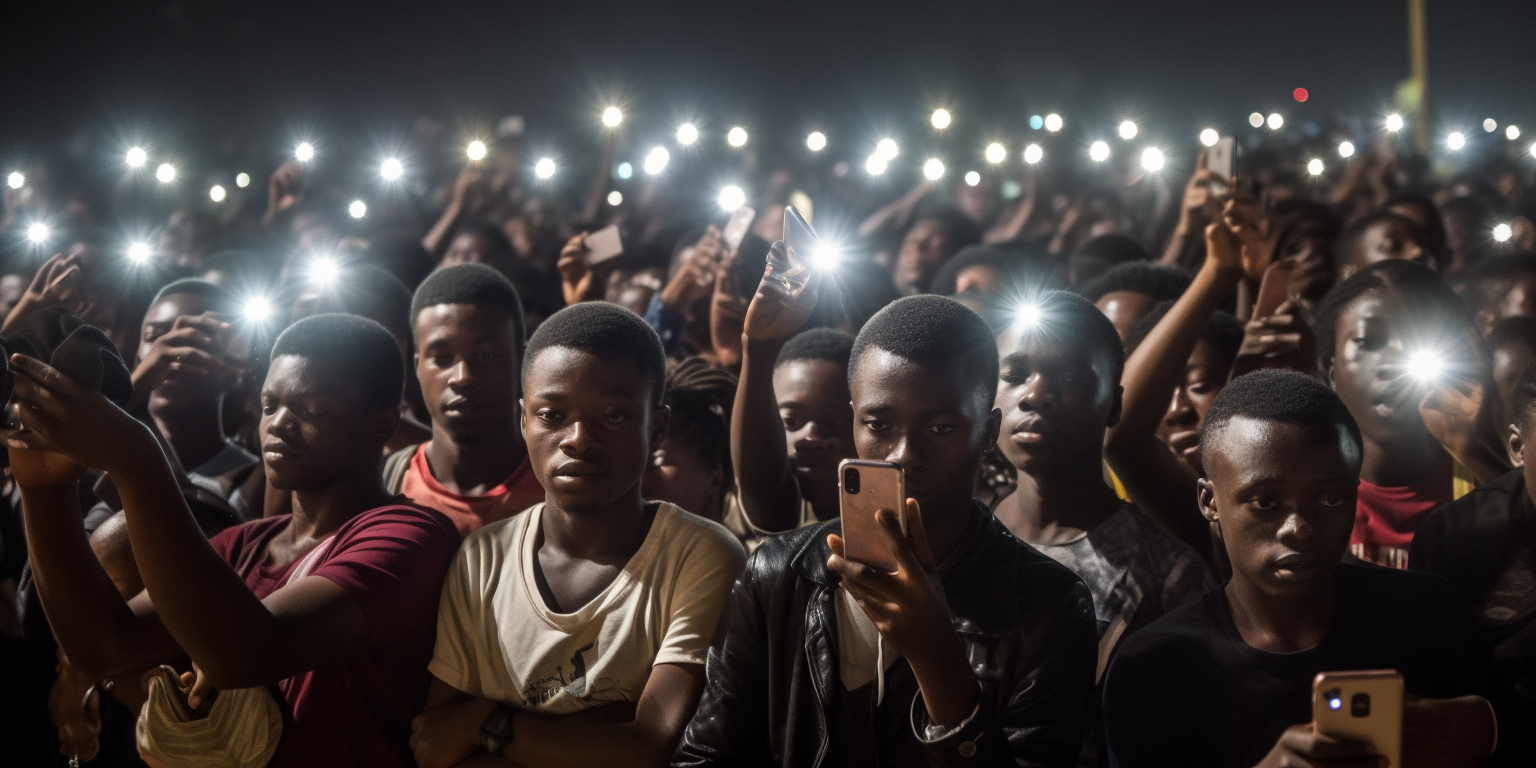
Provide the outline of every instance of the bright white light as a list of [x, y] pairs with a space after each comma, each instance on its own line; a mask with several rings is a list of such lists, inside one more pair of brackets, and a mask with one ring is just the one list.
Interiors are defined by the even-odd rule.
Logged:
[[1063, 119], [1059, 114], [1051, 113], [1044, 116], [1044, 126], [1047, 131], [1054, 132], [1060, 131], [1063, 126]]
[[1043, 156], [1043, 151], [1039, 144], [1030, 144], [1025, 149], [1023, 153], [1023, 158], [1025, 162], [1032, 165], [1040, 162]]
[[1006, 158], [1006, 148], [1001, 143], [993, 142], [986, 147], [985, 152], [985, 159], [990, 163], [995, 164], [1002, 163]]
[[1321, 174], [1325, 171], [1325, 166], [1322, 160], [1317, 158], [1313, 158], [1308, 162], [1306, 167], [1309, 174], [1316, 176]]
[[1271, 130], [1278, 130], [1284, 125], [1284, 118], [1278, 113], [1270, 113], [1266, 119], [1266, 123]]
[[401, 178], [403, 174], [403, 164], [398, 158], [388, 158], [382, 162], [380, 169], [380, 174], [382, 178], [388, 181], [395, 181]]
[[944, 163], [940, 160], [936, 158], [931, 158], [924, 163], [923, 172], [925, 177], [930, 180], [938, 180], [944, 175], [945, 169]]
[[302, 162], [307, 162], [314, 157], [314, 149], [313, 145], [307, 142], [300, 142], [295, 149], [295, 158]]
[[823, 271], [830, 271], [836, 269], [843, 259], [842, 251], [834, 245], [823, 243], [813, 248], [810, 257], [811, 266], [815, 269]]
[[697, 141], [699, 134], [697, 127], [690, 123], [684, 123], [679, 126], [676, 132], [676, 141], [681, 145], [690, 145]]
[[1111, 152], [1107, 143], [1103, 141], [1094, 141], [1089, 148], [1089, 155], [1092, 160], [1096, 162], [1102, 162], [1106, 160], [1110, 157]]
[[244, 188], [250, 185], [251, 179], [248, 173], [241, 172], [235, 178], [236, 187]]
[[1534, 157], [1536, 157], [1536, 143], [1533, 143], [1530, 148], [1529, 153]]
[[899, 148], [897, 144], [893, 139], [887, 138], [881, 140], [876, 144], [875, 154], [880, 157], [888, 161], [895, 159], [899, 153]]
[[243, 305], [242, 312], [245, 319], [254, 323], [263, 323], [271, 317], [272, 311], [272, 305], [270, 300], [263, 296], [254, 296], [247, 299]]
[[25, 175], [19, 172], [12, 172], [8, 175], [7, 184], [11, 189], [21, 189], [25, 184]]
[[163, 183], [171, 183], [176, 177], [177, 171], [175, 167], [168, 163], [159, 165], [156, 171], [156, 178]]
[[827, 138], [825, 134], [819, 131], [816, 131], [809, 134], [806, 141], [807, 148], [812, 151], [817, 152], [822, 151], [827, 146]]
[[621, 192], [617, 190], [612, 190], [607, 196], [607, 201], [610, 206], [619, 206], [623, 201], [623, 196]]
[[551, 158], [545, 157], [537, 161], [534, 168], [535, 174], [539, 179], [550, 179], [556, 172], [556, 164]]
[[1495, 241], [1500, 242], [1506, 242], [1511, 239], [1513, 232], [1511, 225], [1506, 223], [1500, 223], [1495, 226], [1492, 233]]
[[476, 140], [470, 142], [466, 148], [466, 154], [469, 159], [478, 161], [484, 159], [488, 152], [487, 145], [482, 141]]
[[744, 205], [746, 201], [746, 196], [741, 187], [734, 185], [729, 185], [721, 189], [717, 201], [721, 208], [728, 212], [732, 212]]
[[946, 109], [937, 109], [932, 113], [931, 120], [933, 127], [940, 130], [945, 129], [951, 124], [952, 118], [951, 114]]
[[867, 172], [871, 175], [881, 175], [888, 169], [888, 160], [877, 152], [869, 157], [866, 161], [865, 167]]
[[34, 222], [28, 226], [26, 231], [28, 240], [35, 244], [41, 244], [45, 242], [49, 239], [51, 232], [47, 224], [40, 222]]
[[1119, 124], [1118, 129], [1118, 133], [1121, 138], [1125, 140], [1133, 139], [1138, 134], [1138, 128], [1137, 124], [1130, 120], [1126, 120]]
[[1219, 134], [1215, 129], [1207, 128], [1200, 132], [1199, 137], [1201, 144], [1208, 147], [1213, 146], [1220, 140]]
[[633, 173], [633, 166], [628, 162], [621, 162], [616, 169], [616, 175], [621, 179], [628, 179], [632, 177]]
[[1491, 118], [1487, 118], [1482, 123], [1485, 132], [1494, 132], [1498, 127], [1497, 121]]
[[728, 132], [727, 137], [728, 144], [733, 147], [740, 147], [745, 145], [748, 140], [748, 135], [745, 129], [739, 126], [731, 128]]
[[1451, 132], [1446, 139], [1446, 145], [1450, 150], [1455, 151], [1462, 149], [1465, 145], [1466, 141], [1465, 136], [1459, 132]]
[[650, 175], [655, 175], [662, 172], [670, 160], [670, 153], [663, 147], [657, 146], [650, 151], [644, 160], [643, 164], [643, 168], [646, 173]]
[[1411, 354], [1407, 363], [1407, 373], [1423, 383], [1428, 383], [1438, 378], [1444, 370], [1444, 361], [1439, 354], [1431, 350], [1420, 350]]
[[1506, 127], [1505, 132], [1507, 139], [1511, 140], [1515, 140], [1519, 138], [1521, 134], [1520, 128], [1516, 125], [1511, 124]]
[[1263, 126], [1265, 119], [1264, 115], [1258, 112], [1250, 113], [1248, 120], [1251, 126], [1255, 128], [1258, 128]]
[[964, 179], [965, 183], [969, 186], [977, 186], [980, 182], [980, 174], [975, 171], [970, 171], [965, 174]]
[[1388, 115], [1385, 121], [1385, 126], [1388, 131], [1395, 132], [1401, 130], [1404, 125], [1404, 121], [1400, 114], [1395, 114]]
[[127, 151], [125, 161], [130, 167], [137, 168], [144, 166], [147, 161], [147, 153], [142, 147], [132, 147]]
[[353, 200], [348, 207], [348, 212], [351, 217], [355, 219], [363, 219], [367, 214], [367, 204], [362, 200]]
[[1165, 164], [1165, 159], [1163, 154], [1159, 149], [1152, 147], [1144, 148], [1141, 158], [1141, 164], [1144, 169], [1150, 172], [1155, 172], [1161, 170]]
[[151, 246], [147, 243], [143, 242], [134, 242], [128, 248], [126, 254], [129, 261], [135, 264], [144, 264], [149, 260], [152, 254]]
[[603, 111], [601, 119], [604, 125], [610, 127], [616, 127], [623, 121], [623, 115], [620, 109], [614, 106], [610, 106]]
[[209, 197], [214, 202], [223, 202], [227, 196], [227, 190], [221, 185], [213, 185], [209, 191]]
[[1338, 147], [1338, 154], [1342, 157], [1347, 158], [1352, 156], [1355, 152], [1355, 147], [1351, 141], [1342, 141]]
[[1036, 303], [1026, 302], [1016, 306], [1014, 313], [1014, 323], [1022, 328], [1027, 329], [1033, 328], [1040, 323], [1042, 315], [1041, 309]]
[[308, 266], [308, 276], [312, 284], [324, 288], [334, 285], [340, 273], [340, 268], [338, 264], [333, 258], [322, 256], [311, 259]]

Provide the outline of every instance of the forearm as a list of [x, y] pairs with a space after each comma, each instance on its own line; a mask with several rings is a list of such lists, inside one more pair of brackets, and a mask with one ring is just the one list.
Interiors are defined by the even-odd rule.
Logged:
[[440, 250], [449, 232], [460, 217], [463, 208], [462, 200], [456, 195], [451, 201], [430, 231], [423, 237], [422, 244], [424, 249], [435, 258], [440, 258], [442, 254]]
[[1106, 448], [1106, 460], [1137, 508], [1151, 517], [1177, 538], [1194, 548], [1207, 562], [1211, 561], [1211, 542], [1208, 524], [1200, 514], [1197, 503], [1197, 479], [1192, 470], [1185, 464], [1155, 435], [1147, 434], [1135, 440], [1121, 440], [1112, 448]]
[[779, 417], [773, 386], [773, 370], [782, 342], [749, 341], [744, 339], [741, 371], [732, 413], [731, 452], [740, 502], [751, 524], [764, 531], [785, 531], [794, 527], [799, 518], [794, 503], [794, 490], [783, 427]]

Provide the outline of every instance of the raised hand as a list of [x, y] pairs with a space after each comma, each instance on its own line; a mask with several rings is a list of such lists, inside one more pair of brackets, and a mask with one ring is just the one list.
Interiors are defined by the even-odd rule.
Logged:
[[9, 327], [26, 314], [45, 307], [60, 307], [75, 313], [86, 292], [78, 257], [55, 254], [46, 261], [38, 271], [0, 327]]
[[745, 320], [749, 305], [748, 300], [741, 296], [734, 269], [737, 258], [736, 251], [728, 251], [722, 261], [716, 275], [710, 315], [710, 328], [712, 345], [719, 363], [727, 367], [739, 365], [742, 360], [742, 342]]
[[277, 168], [269, 179], [268, 194], [268, 207], [265, 217], [268, 224], [279, 214], [291, 208], [298, 203], [302, 195], [305, 179], [305, 169], [303, 163], [295, 159], [289, 159]]
[[[791, 281], [787, 284], [769, 276], [770, 265], [747, 309], [743, 329], [744, 337], [751, 342], [782, 342], [797, 333], [809, 318], [815, 308], [819, 291], [818, 275], [813, 270], [805, 281], [797, 286]], [[770, 261], [776, 259], [782, 262], [790, 262], [792, 257], [783, 241], [773, 243]]]
[[660, 296], [663, 303], [674, 310], [682, 311], [711, 292], [719, 265], [725, 253], [724, 245], [717, 227], [710, 225], [695, 246], [693, 251], [682, 263], [663, 288]]
[[226, 342], [231, 326], [223, 316], [215, 313], [206, 313], [196, 316], [178, 316], [171, 329], [155, 340], [132, 374], [135, 392], [148, 392], [161, 384], [173, 373], [185, 372], [197, 375], [211, 375], [224, 372], [235, 372], [234, 368], [218, 354], [221, 346]]
[[557, 269], [561, 277], [563, 297], [567, 306], [582, 302], [590, 291], [593, 283], [593, 273], [587, 262], [588, 249], [585, 243], [588, 232], [583, 232], [569, 239], [562, 249], [557, 264]]
[[24, 355], [11, 355], [10, 366], [15, 375], [12, 400], [16, 403], [17, 428], [6, 435], [15, 477], [22, 487], [55, 485], [77, 479], [85, 467], [110, 470], [117, 460], [147, 439], [153, 442], [145, 427], [97, 391], [77, 383], [53, 367]]
[[1265, 368], [1284, 368], [1309, 373], [1315, 372], [1315, 336], [1302, 317], [1297, 299], [1288, 299], [1269, 316], [1252, 320], [1246, 324], [1242, 343], [1236, 356], [1231, 375], [1234, 378], [1248, 372]]

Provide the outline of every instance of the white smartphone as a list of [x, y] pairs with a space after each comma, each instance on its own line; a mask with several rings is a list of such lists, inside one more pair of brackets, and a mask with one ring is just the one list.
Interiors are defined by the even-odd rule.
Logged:
[[737, 250], [756, 217], [756, 213], [753, 208], [746, 206], [740, 206], [733, 212], [721, 234], [722, 240], [727, 250]]
[[601, 263], [622, 254], [623, 250], [619, 232], [617, 225], [611, 225], [587, 235], [585, 243], [588, 250], [587, 261], [589, 265]]
[[1234, 137], [1228, 136], [1220, 139], [1206, 151], [1206, 168], [1228, 180], [1232, 179], [1235, 172], [1236, 142]]
[[1388, 758], [1387, 768], [1401, 768], [1401, 753], [1404, 685], [1403, 676], [1394, 670], [1321, 672], [1314, 678], [1313, 711], [1316, 732], [1335, 737], [1371, 743], [1378, 755]]
[[846, 459], [839, 464], [841, 535], [845, 544], [845, 555], [848, 560], [888, 572], [897, 571], [895, 553], [875, 516], [876, 511], [883, 509], [896, 515], [902, 531], [906, 532], [904, 475], [901, 466], [889, 462]]

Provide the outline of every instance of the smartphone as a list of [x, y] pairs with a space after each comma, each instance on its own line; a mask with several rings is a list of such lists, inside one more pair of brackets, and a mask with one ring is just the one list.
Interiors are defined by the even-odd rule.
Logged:
[[1282, 259], [1274, 262], [1265, 269], [1251, 315], [1252, 319], [1260, 319], [1271, 315], [1289, 298], [1289, 283], [1291, 275], [1297, 267], [1297, 262], [1292, 259]]
[[722, 241], [727, 250], [737, 250], [756, 217], [755, 209], [745, 206], [741, 206], [734, 211], [722, 231]]
[[814, 232], [794, 207], [788, 206], [785, 211], [782, 240], [773, 244], [767, 258], [769, 268], [766, 277], [775, 280], [792, 293], [809, 280], [808, 256], [817, 241]]
[[1387, 768], [1400, 768], [1401, 752], [1404, 687], [1402, 675], [1394, 670], [1365, 670], [1320, 673], [1314, 678], [1313, 717], [1316, 732], [1336, 737], [1370, 742], [1378, 754], [1388, 759]]
[[901, 466], [890, 462], [846, 459], [839, 464], [841, 534], [845, 544], [846, 558], [890, 573], [898, 570], [895, 553], [875, 516], [876, 511], [883, 509], [896, 515], [902, 531], [906, 532], [904, 475]]
[[623, 252], [618, 226], [610, 225], [587, 235], [585, 243], [588, 250], [587, 261], [588, 265], [598, 264], [618, 256]]
[[1233, 179], [1236, 169], [1236, 142], [1234, 137], [1228, 136], [1220, 139], [1213, 145], [1206, 150], [1206, 169], [1228, 180]]

